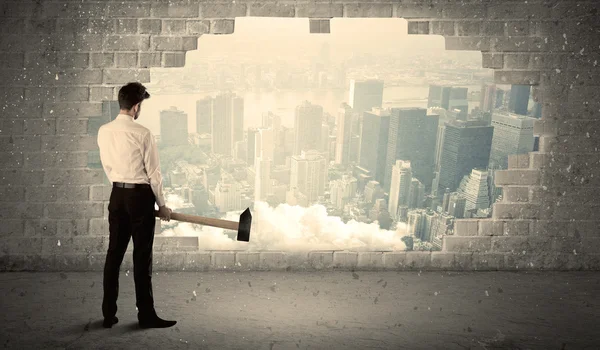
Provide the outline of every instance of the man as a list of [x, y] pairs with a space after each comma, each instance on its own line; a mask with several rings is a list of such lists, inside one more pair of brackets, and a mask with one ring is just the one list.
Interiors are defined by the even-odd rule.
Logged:
[[97, 140], [102, 164], [107, 177], [113, 184], [108, 207], [109, 213], [109, 246], [106, 258], [103, 281], [104, 293], [102, 308], [104, 319], [103, 325], [107, 328], [118, 322], [117, 313], [118, 281], [120, 267], [131, 236], [134, 244], [133, 256], [136, 299], [139, 325], [143, 328], [164, 328], [174, 326], [177, 322], [160, 319], [155, 312], [151, 281], [153, 244], [155, 224], [154, 205], [156, 201], [159, 207], [158, 215], [162, 220], [170, 221], [171, 209], [165, 205], [157, 146], [153, 136], [147, 128], [134, 122], [139, 117], [142, 101], [150, 97], [144, 86], [139, 83], [130, 83], [120, 88], [118, 97], [120, 112], [116, 119], [100, 127]]

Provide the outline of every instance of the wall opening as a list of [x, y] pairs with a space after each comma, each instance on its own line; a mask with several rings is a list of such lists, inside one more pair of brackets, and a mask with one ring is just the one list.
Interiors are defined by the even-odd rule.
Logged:
[[[203, 250], [357, 250], [361, 251], [440, 250], [443, 235], [452, 234], [455, 218], [490, 217], [492, 204], [502, 196], [493, 186], [493, 170], [506, 169], [507, 155], [534, 151], [533, 119], [539, 118], [540, 107], [531, 100], [530, 87], [493, 85], [493, 70], [482, 68], [481, 51], [445, 51], [443, 36], [409, 35], [404, 19], [331, 19], [331, 34], [309, 34], [309, 19], [290, 19], [245, 17], [236, 19], [236, 33], [224, 36], [205, 35], [199, 39], [198, 50], [187, 53], [185, 68], [152, 68], [151, 83], [145, 84], [154, 96], [145, 102], [140, 122], [157, 135], [168, 206], [179, 212], [236, 220], [243, 209], [252, 207], [254, 219], [250, 243], [235, 242], [235, 232], [175, 222], [161, 225], [161, 236], [197, 236]], [[479, 146], [490, 151], [471, 152]]]

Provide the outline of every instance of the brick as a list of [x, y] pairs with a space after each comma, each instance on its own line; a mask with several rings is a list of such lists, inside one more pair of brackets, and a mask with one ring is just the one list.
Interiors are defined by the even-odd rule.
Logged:
[[440, 18], [442, 15], [442, 11], [441, 6], [436, 6], [432, 4], [399, 4], [395, 6], [395, 17], [406, 18]]
[[322, 269], [331, 268], [333, 265], [333, 251], [322, 251], [324, 252], [316, 251], [310, 251], [308, 254], [308, 261], [311, 266], [316, 269]]
[[74, 168], [87, 166], [87, 152], [54, 152], [50, 153], [46, 152], [41, 152], [29, 152], [24, 155], [24, 168], [30, 170], [36, 170], [42, 168], [53, 168], [58, 167], [63, 169], [66, 168]]
[[43, 204], [39, 203], [15, 202], [0, 202], [0, 219], [40, 219], [43, 215]]
[[178, 18], [190, 17], [194, 18], [199, 16], [199, 3], [153, 3], [151, 7], [151, 17], [164, 17], [171, 18], [180, 17]]
[[164, 54], [163, 52], [162, 65], [164, 67], [184, 67], [185, 65], [186, 53], [184, 52], [165, 52]]
[[52, 185], [53, 184], [76, 185], [91, 185], [101, 183], [104, 175], [103, 170], [99, 169], [46, 169], [44, 179], [44, 184]]
[[540, 206], [535, 204], [515, 203], [495, 203], [493, 210], [493, 219], [538, 219], [542, 217], [541, 214]]
[[314, 3], [309, 5], [307, 4], [299, 4], [296, 9], [296, 17], [320, 18], [324, 18], [343, 17], [343, 4], [323, 3]]
[[549, 45], [545, 40], [539, 37], [496, 37], [489, 40], [492, 51], [499, 52], [539, 52], [548, 51]]
[[430, 22], [428, 21], [409, 21], [408, 24], [408, 34], [430, 34]]
[[529, 152], [525, 154], [509, 155], [508, 158], [508, 163], [509, 169], [528, 169], [529, 167], [529, 163], [530, 157]]
[[139, 34], [160, 34], [162, 25], [162, 21], [159, 19], [139, 19], [138, 24], [139, 28], [138, 29]]
[[456, 220], [454, 224], [454, 231], [456, 235], [463, 236], [477, 236], [478, 232], [478, 220]]
[[356, 267], [358, 260], [358, 252], [342, 251], [334, 251], [333, 256], [333, 264], [334, 268], [341, 268]]
[[235, 262], [235, 251], [211, 251], [211, 267], [219, 269], [226, 269], [228, 268], [233, 269]]
[[112, 2], [108, 4], [108, 17], [119, 17], [138, 18], [149, 17], [151, 16], [150, 5], [149, 3], [129, 2]]
[[186, 253], [184, 252], [159, 252], [153, 254], [153, 259], [154, 263], [160, 270], [169, 271], [181, 271], [184, 269]]
[[174, 251], [197, 251], [199, 248], [198, 236], [163, 236], [159, 235], [154, 237], [154, 251], [163, 251], [167, 252]]
[[151, 41], [151, 49], [159, 51], [170, 50], [172, 51], [183, 50], [183, 44], [182, 37], [178, 36], [152, 36]]
[[198, 37], [196, 36], [188, 36], [186, 37], [182, 37], [182, 42], [183, 50], [186, 51], [197, 50], [198, 46]]
[[112, 187], [105, 185], [94, 185], [90, 187], [90, 197], [89, 199], [93, 201], [106, 201], [110, 200], [110, 196], [112, 191]]
[[510, 252], [528, 254], [526, 253], [547, 252], [552, 251], [553, 238], [547, 237], [522, 236], [505, 236], [501, 237], [492, 237], [492, 250], [495, 252]]
[[98, 149], [96, 136], [83, 135], [71, 134], [69, 135], [43, 136], [42, 139], [42, 150], [49, 151], [86, 151]]
[[76, 218], [91, 218], [102, 217], [103, 213], [103, 205], [99, 203], [81, 202], [74, 202], [72, 203], [49, 203], [45, 204], [45, 209], [49, 218], [63, 219]]
[[25, 32], [32, 33], [31, 31], [27, 29], [29, 25], [24, 18], [5, 18], [0, 23], [0, 33], [5, 34], [20, 34]]
[[487, 19], [483, 22], [482, 29], [482, 33], [481, 31], [482, 36], [495, 37], [500, 37], [505, 35], [505, 30], [506, 26], [504, 21], [492, 21], [488, 19]]
[[316, 33], [330, 33], [330, 20], [328, 19], [309, 19], [309, 31], [311, 34]]
[[[97, 84], [101, 83], [102, 75], [102, 71], [98, 69], [68, 69], [52, 75], [47, 83], [53, 85], [76, 85]], [[55, 78], [58, 76], [58, 79]]]
[[235, 25], [235, 21], [231, 19], [218, 19], [216, 20], [211, 20], [210, 28], [211, 34], [232, 34], [234, 33]]
[[288, 265], [285, 258], [285, 253], [281, 252], [271, 251], [260, 252], [260, 268], [267, 270], [276, 270], [285, 269]]
[[24, 220], [20, 219], [12, 219], [6, 218], [2, 220], [2, 230], [0, 230], [0, 237], [19, 237], [23, 236], [24, 232]]
[[432, 253], [423, 251], [410, 251], [406, 253], [406, 264], [405, 266], [411, 269], [426, 269], [432, 266], [431, 265]]
[[87, 219], [69, 219], [65, 220], [57, 220], [57, 235], [62, 236], [82, 236], [90, 234], [88, 233], [89, 220]]
[[467, 2], [454, 5], [455, 4], [444, 4], [442, 7], [442, 17], [452, 19], [479, 19], [486, 18], [486, 9], [485, 5]]
[[454, 36], [455, 34], [455, 22], [453, 21], [431, 21], [429, 27], [431, 35], [432, 34], [447, 36]]
[[185, 33], [188, 35], [205, 34], [210, 33], [210, 21], [208, 20], [187, 20], [186, 23], [186, 29]]
[[529, 199], [528, 197], [529, 202], [534, 203], [540, 203], [544, 195], [544, 192], [542, 186], [535, 186], [529, 188]]
[[482, 55], [482, 67], [485, 68], [489, 68], [500, 69], [504, 67], [504, 58], [502, 54], [497, 53], [493, 53], [483, 52]]
[[235, 253], [235, 265], [237, 269], [245, 270], [248, 269], [252, 270], [255, 269], [259, 269], [260, 265], [260, 252], [253, 252], [239, 251]]
[[6, 152], [0, 152], [0, 165], [1, 163], [4, 169], [13, 168], [22, 168], [24, 163], [24, 157], [22, 153]]
[[[50, 255], [53, 254], [59, 255], [72, 254], [76, 253], [79, 254], [87, 253], [86, 254], [107, 252], [109, 240], [108, 237], [96, 236], [79, 236], [67, 237], [69, 236], [62, 237], [59, 236], [55, 237], [42, 237], [42, 254]], [[58, 244], [60, 240], [60, 245]]]
[[[98, 86], [96, 87], [90, 87], [90, 93], [89, 91], [90, 100], [91, 102], [95, 102], [108, 101], [113, 100], [113, 96], [115, 95], [115, 89], [117, 88], [110, 87], [106, 87]], [[117, 92], [118, 94], [118, 89]]]
[[530, 220], [509, 220], [505, 222], [504, 229], [504, 235], [511, 236], [525, 236], [529, 235], [529, 231], [530, 225], [532, 221]]
[[[88, 32], [92, 34], [114, 34], [116, 31], [116, 22], [113, 18], [108, 19], [100, 18], [90, 18], [88, 24]], [[77, 27], [69, 28], [71, 32], [76, 32], [77, 30], [81, 30], [81, 28], [86, 28], [83, 26], [78, 28]], [[75, 22], [74, 24], [80, 24]]]
[[505, 222], [496, 220], [488, 219], [479, 220], [477, 235], [481, 236], [499, 236], [504, 234], [504, 228]]
[[41, 139], [36, 136], [0, 136], [0, 149], [7, 152], [16, 152], [39, 151], [41, 148]]
[[103, 34], [99, 31], [94, 33], [93, 26], [96, 23], [92, 23], [92, 19], [84, 18], [85, 19], [79, 18], [57, 18], [57, 32], [66, 33], [76, 33], [82, 31], [82, 29], [91, 34]]
[[57, 188], [50, 186], [37, 186], [33, 184], [28, 186], [26, 190], [26, 200], [34, 202], [55, 202], [57, 199]]
[[108, 220], [104, 218], [92, 218], [88, 220], [90, 221], [89, 225], [89, 231], [88, 231], [90, 235], [109, 235], [109, 227]]
[[186, 32], [186, 20], [182, 19], [172, 20], [174, 19], [171, 19], [167, 20], [162, 20], [161, 33], [161, 34], [165, 35], [178, 34], [182, 34]]
[[573, 2], [559, 3], [554, 4], [551, 8], [551, 17], [555, 19], [561, 19], [563, 20], [567, 18], [586, 18], [595, 13], [597, 14], [598, 8], [597, 3], [593, 2], [585, 3], [587, 2], [571, 3]]
[[445, 37], [445, 50], [471, 50], [490, 51], [490, 42], [489, 38], [479, 37]]
[[27, 186], [33, 184], [40, 184], [42, 179], [43, 179], [44, 173], [43, 171], [35, 170], [8, 169], [0, 170], [0, 179], [2, 184], [8, 186]]
[[7, 202], [17, 202], [25, 200], [25, 187], [9, 186], [11, 187], [4, 186], [0, 186], [0, 201]]
[[211, 252], [186, 252], [184, 260], [184, 264], [183, 269], [187, 270], [196, 271], [209, 271], [211, 264]]
[[233, 3], [208, 3], [204, 4], [204, 2], [200, 7], [200, 17], [205, 18], [226, 18], [245, 17], [247, 13], [247, 7], [245, 4]]
[[531, 85], [539, 84], [541, 76], [539, 71], [511, 71], [495, 70], [494, 73], [494, 79], [496, 83], [501, 84]]
[[105, 50], [121, 51], [134, 50], [148, 50], [150, 47], [150, 36], [146, 35], [108, 35], [104, 37], [103, 46]]
[[504, 254], [496, 253], [480, 253], [476, 254], [473, 254], [472, 259], [473, 269], [478, 270], [489, 270], [491, 271], [504, 270], [505, 266], [505, 258]]
[[526, 19], [531, 20], [549, 18], [550, 16], [550, 7], [545, 5], [532, 3], [525, 6], [516, 6], [512, 3], [490, 3], [487, 8], [487, 17], [491, 19]]
[[90, 64], [92, 68], [98, 68], [113, 67], [114, 65], [114, 53], [99, 53], [95, 52], [90, 54]]
[[529, 202], [529, 187], [525, 186], [507, 186], [503, 188], [503, 196], [506, 202]]
[[120, 18], [115, 20], [115, 33], [120, 34], [137, 34], [138, 30], [138, 20], [134, 18]]
[[4, 52], [0, 53], [0, 61], [3, 62], [5, 67], [8, 68], [14, 68], [18, 69], [24, 67], [25, 61], [24, 62], [25, 57], [24, 53], [21, 53]]
[[56, 135], [65, 135], [78, 134], [80, 135], [87, 134], [88, 128], [88, 119], [76, 119], [68, 118], [64, 119], [56, 119]]
[[504, 69], [526, 69], [529, 67], [530, 59], [530, 54], [526, 53], [521, 53], [517, 54], [504, 54]]
[[24, 126], [23, 133], [27, 135], [54, 135], [56, 132], [56, 120], [52, 119], [29, 119], [24, 121]]
[[12, 136], [23, 135], [24, 131], [24, 120], [14, 119], [0, 119], [0, 135], [8, 136]]
[[146, 83], [150, 82], [150, 69], [104, 69], [103, 83], [108, 84], [125, 84], [132, 81], [136, 81], [142, 83]]
[[25, 236], [31, 237], [52, 236], [56, 236], [57, 230], [57, 224], [56, 220], [41, 219], [37, 220], [25, 220], [25, 230], [24, 232]]
[[528, 21], [507, 21], [506, 24], [507, 35], [510, 36], [525, 36], [530, 35], [530, 22]]
[[42, 238], [31, 238], [9, 238], [0, 241], [0, 252], [4, 254], [1, 255], [33, 255], [40, 254], [42, 250]]
[[357, 267], [363, 269], [379, 269], [383, 268], [384, 264], [383, 259], [383, 252], [358, 252], [357, 261]]
[[479, 20], [474, 21], [460, 21], [456, 22], [456, 36], [474, 36], [476, 37], [481, 36], [482, 31], [482, 27], [484, 22]]
[[491, 249], [491, 242], [492, 237], [470, 237], [448, 236], [443, 236], [443, 244], [442, 251], [447, 252], [485, 252]]
[[116, 53], [115, 54], [115, 67], [118, 68], [129, 68], [136, 67], [138, 62], [138, 54], [135, 52], [118, 52]]
[[161, 59], [161, 53], [159, 52], [154, 52], [150, 53], [140, 53], [139, 56], [139, 67], [142, 68], [161, 67], [162, 62]]
[[66, 186], [62, 186], [58, 185], [60, 186], [56, 186], [57, 192], [57, 201], [64, 202], [83, 201], [87, 201], [90, 197], [89, 193], [90, 191], [88, 186], [74, 186], [70, 185]]
[[402, 268], [405, 266], [406, 262], [406, 258], [407, 252], [403, 251], [398, 251], [400, 252], [385, 252], [383, 253], [383, 257], [384, 267], [390, 269], [395, 269]]
[[[249, 16], [260, 17], [295, 17], [295, 8], [294, 4], [276, 3], [254, 3], [249, 5], [248, 14]], [[391, 16], [391, 5], [390, 7], [390, 18]]]
[[57, 100], [61, 102], [72, 101], [88, 101], [89, 97], [89, 89], [86, 87], [60, 87], [56, 89], [57, 93]]

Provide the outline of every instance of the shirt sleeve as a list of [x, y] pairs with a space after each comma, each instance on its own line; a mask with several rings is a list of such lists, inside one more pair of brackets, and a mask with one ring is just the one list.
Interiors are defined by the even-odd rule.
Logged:
[[163, 191], [163, 182], [162, 175], [160, 171], [160, 164], [157, 146], [151, 133], [149, 131], [144, 138], [143, 147], [144, 167], [149, 178], [151, 187], [155, 195], [158, 206], [162, 206], [165, 205], [165, 201]]

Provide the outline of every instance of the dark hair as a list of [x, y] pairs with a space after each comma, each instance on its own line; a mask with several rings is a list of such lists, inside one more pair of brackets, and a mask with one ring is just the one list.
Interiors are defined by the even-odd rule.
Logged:
[[121, 87], [119, 91], [118, 98], [119, 105], [121, 109], [129, 110], [135, 105], [141, 102], [145, 99], [150, 98], [150, 94], [146, 91], [146, 89], [141, 83], [137, 82], [131, 82]]

